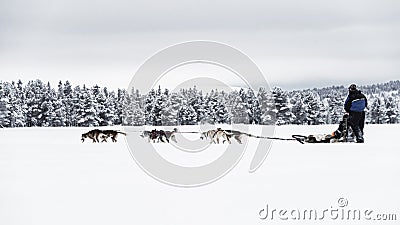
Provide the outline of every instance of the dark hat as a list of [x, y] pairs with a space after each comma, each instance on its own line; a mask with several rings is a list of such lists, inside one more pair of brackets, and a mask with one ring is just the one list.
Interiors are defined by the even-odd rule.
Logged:
[[349, 91], [353, 91], [357, 90], [357, 88], [356, 84], [351, 84], [348, 89]]

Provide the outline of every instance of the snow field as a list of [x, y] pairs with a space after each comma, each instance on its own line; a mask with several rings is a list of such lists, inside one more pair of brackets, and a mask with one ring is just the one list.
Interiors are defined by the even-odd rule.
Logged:
[[[342, 197], [348, 199], [350, 208], [372, 209], [378, 211], [399, 213], [398, 208], [400, 183], [398, 178], [400, 174], [398, 159], [400, 158], [398, 136], [399, 125], [367, 125], [365, 129], [366, 143], [307, 144], [303, 145], [294, 141], [274, 141], [270, 152], [263, 165], [254, 174], [248, 171], [257, 140], [249, 141], [248, 147], [241, 161], [229, 174], [212, 184], [196, 188], [178, 188], [163, 184], [150, 177], [137, 166], [129, 152], [123, 136], [118, 136], [118, 143], [81, 143], [80, 134], [86, 132], [91, 128], [26, 128], [0, 129], [0, 220], [1, 224], [132, 224], [284, 224], [309, 224], [311, 221], [263, 221], [258, 218], [258, 211], [267, 204], [279, 208], [328, 208], [337, 205], [337, 200]], [[193, 164], [204, 164], [220, 154], [227, 145], [215, 145], [198, 155], [174, 150], [169, 144], [154, 144], [162, 156], [173, 162]], [[337, 125], [325, 125], [321, 126], [276, 126], [276, 137], [288, 137], [292, 134], [308, 134], [331, 133]], [[363, 224], [358, 221], [327, 221], [318, 221], [318, 224]], [[193, 130], [195, 127], [184, 126], [179, 130]], [[396, 221], [385, 221], [384, 224], [396, 224]], [[139, 135], [137, 132], [127, 135]]]

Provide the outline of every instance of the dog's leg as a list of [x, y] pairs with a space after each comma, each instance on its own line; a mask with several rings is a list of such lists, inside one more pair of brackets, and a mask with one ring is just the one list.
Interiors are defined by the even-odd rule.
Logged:
[[231, 141], [227, 135], [226, 136], [226, 137], [228, 141], [229, 144], [231, 144]]
[[165, 134], [165, 138], [167, 142], [168, 144], [169, 142], [169, 140], [167, 136]]
[[240, 136], [235, 136], [235, 138], [239, 144], [243, 144], [242, 143]]
[[177, 142], [175, 135], [174, 136], [174, 133], [171, 137], [171, 140], [175, 142], [176, 144]]

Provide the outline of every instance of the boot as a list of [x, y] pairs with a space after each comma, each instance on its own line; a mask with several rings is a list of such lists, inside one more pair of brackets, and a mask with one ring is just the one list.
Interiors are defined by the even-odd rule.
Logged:
[[355, 132], [356, 138], [357, 143], [364, 143], [364, 141], [363, 134], [361, 130], [357, 130], [359, 131]]

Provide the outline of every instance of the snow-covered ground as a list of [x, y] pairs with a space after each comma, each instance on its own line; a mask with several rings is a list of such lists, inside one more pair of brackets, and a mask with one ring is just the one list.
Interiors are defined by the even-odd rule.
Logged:
[[[365, 143], [307, 144], [303, 145], [294, 141], [275, 141], [265, 162], [255, 173], [248, 173], [249, 167], [257, 140], [252, 140], [239, 164], [224, 177], [216, 182], [205, 186], [193, 188], [182, 188], [170, 186], [159, 182], [147, 175], [134, 161], [122, 136], [117, 143], [106, 143], [94, 144], [89, 142], [81, 143], [80, 134], [90, 129], [84, 128], [26, 128], [0, 129], [0, 224], [9, 225], [18, 224], [22, 225], [35, 224], [41, 225], [84, 224], [219, 224], [363, 224], [367, 221], [325, 220], [315, 222], [278, 219], [276, 210], [274, 219], [260, 220], [259, 212], [268, 204], [270, 210], [314, 209], [319, 210], [338, 208], [338, 198], [348, 199], [348, 205], [343, 209], [373, 210], [371, 224], [397, 224], [400, 219], [400, 179], [399, 125], [367, 125], [365, 129]], [[276, 128], [276, 136], [289, 138], [291, 134], [308, 134], [329, 133], [336, 129], [335, 124], [324, 126], [281, 126]], [[217, 157], [227, 145], [217, 145], [204, 152], [197, 162], [194, 153], [189, 153], [193, 163], [205, 163], [205, 158]], [[373, 221], [375, 213], [397, 213], [397, 221]], [[164, 153], [163, 157], [184, 164], [178, 153]], [[163, 144], [156, 144], [158, 150], [171, 149], [171, 145]]]

